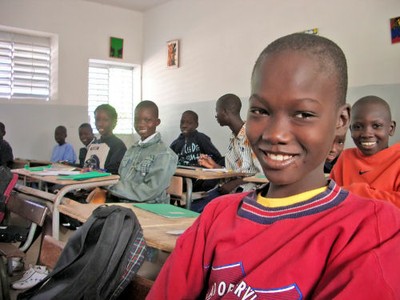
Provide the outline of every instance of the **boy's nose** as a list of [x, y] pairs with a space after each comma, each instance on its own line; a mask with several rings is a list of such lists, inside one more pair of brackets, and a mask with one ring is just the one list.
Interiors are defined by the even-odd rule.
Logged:
[[272, 144], [286, 143], [288, 140], [290, 136], [290, 125], [288, 121], [284, 118], [283, 118], [273, 117], [275, 118], [271, 118], [270, 122], [265, 126], [262, 137], [265, 140]]

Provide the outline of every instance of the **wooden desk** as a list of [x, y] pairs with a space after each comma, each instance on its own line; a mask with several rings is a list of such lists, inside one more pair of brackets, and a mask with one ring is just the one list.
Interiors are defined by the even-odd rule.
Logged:
[[47, 160], [43, 160], [27, 159], [15, 158], [13, 164], [13, 169], [23, 168], [26, 165], [30, 166], [28, 167], [33, 167], [38, 166], [49, 165], [53, 163]]
[[96, 187], [105, 186], [111, 185], [117, 183], [119, 179], [119, 175], [113, 175], [88, 179], [79, 181], [73, 180], [62, 180], [58, 179], [58, 176], [40, 176], [36, 174], [25, 169], [13, 169], [12, 172], [24, 177], [26, 177], [38, 180], [40, 182], [44, 182], [56, 184], [62, 186], [57, 193], [58, 194], [54, 194], [43, 191], [30, 188], [17, 184], [16, 189], [22, 192], [43, 198], [50, 201], [54, 202], [53, 210], [52, 215], [52, 236], [58, 240], [59, 238], [59, 210], [58, 208], [64, 197], [67, 193], [75, 190], [82, 189], [88, 189]]
[[228, 171], [229, 172], [221, 171], [212, 171], [212, 169], [204, 169], [200, 167], [198, 168], [193, 168], [189, 169], [185, 168], [177, 168], [175, 172], [175, 176], [180, 176], [184, 178], [186, 183], [186, 208], [190, 210], [192, 200], [193, 186], [192, 180], [195, 179], [203, 180], [222, 179], [232, 178], [239, 177], [245, 177], [250, 176], [255, 174], [251, 173], [247, 173]]
[[[174, 219], [161, 216], [133, 206], [131, 203], [107, 203], [107, 205], [118, 205], [132, 209], [137, 216], [143, 230], [144, 237], [148, 246], [170, 253], [174, 249], [178, 236], [166, 233], [169, 231], [176, 230], [186, 230], [193, 223], [196, 218], [180, 218]], [[82, 222], [86, 221], [92, 213], [94, 209], [102, 204], [83, 204], [69, 199], [65, 199], [62, 204], [59, 205], [59, 211], [66, 215], [77, 219]]]
[[264, 174], [256, 174], [252, 176], [250, 176], [243, 178], [243, 181], [248, 182], [250, 182], [260, 184], [268, 183], [269, 181], [265, 176]]

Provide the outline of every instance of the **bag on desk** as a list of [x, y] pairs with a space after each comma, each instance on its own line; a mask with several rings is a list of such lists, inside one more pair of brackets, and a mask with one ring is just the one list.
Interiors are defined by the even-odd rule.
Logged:
[[146, 248], [141, 227], [134, 212], [130, 209], [118, 206], [101, 206], [94, 210], [90, 218], [69, 239], [53, 271], [36, 286], [18, 295], [18, 299], [55, 299], [59, 300], [100, 299], [116, 299], [132, 279], [143, 262]]

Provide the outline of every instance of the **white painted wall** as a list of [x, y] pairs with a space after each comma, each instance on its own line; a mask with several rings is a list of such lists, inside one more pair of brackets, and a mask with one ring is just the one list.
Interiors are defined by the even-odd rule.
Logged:
[[[40, 102], [24, 101], [12, 102], [5, 100], [0, 100], [0, 121], [5, 122], [7, 133], [5, 139], [12, 145], [15, 157], [42, 159], [50, 159], [51, 148], [55, 145], [54, 130], [57, 125], [66, 125], [68, 132], [67, 141], [73, 144], [76, 151], [82, 146], [78, 136], [78, 128], [81, 123], [88, 121], [87, 108], [88, 90], [88, 59], [95, 59], [109, 60], [109, 40], [111, 36], [124, 38], [124, 58], [110, 60], [134, 64], [141, 64], [142, 54], [143, 14], [141, 13], [94, 3], [74, 0], [0, 0], [0, 26], [6, 26], [51, 33], [58, 37], [59, 45], [58, 98], [47, 102]], [[129, 145], [133, 137], [124, 137]]]
[[[209, 135], [220, 150], [225, 151], [229, 130], [219, 127], [214, 118], [215, 112], [215, 99], [228, 92], [236, 93], [243, 101], [245, 107], [242, 111], [244, 116], [250, 89], [250, 74], [254, 63], [258, 55], [271, 41], [283, 35], [318, 27], [320, 35], [328, 37], [340, 45], [347, 56], [349, 68], [349, 102], [353, 103], [357, 98], [374, 92], [388, 101], [399, 123], [400, 93], [400, 43], [392, 45], [390, 36], [389, 19], [400, 15], [400, 0], [338, 0], [334, 1], [304, 0], [174, 0], [144, 14], [143, 93], [144, 98], [154, 100], [160, 105], [164, 125], [161, 129], [165, 139], [170, 142], [178, 135], [180, 114], [185, 110], [195, 108], [200, 117], [200, 130]], [[181, 39], [180, 69], [166, 69], [166, 40]], [[392, 141], [400, 141], [400, 127], [396, 136]]]

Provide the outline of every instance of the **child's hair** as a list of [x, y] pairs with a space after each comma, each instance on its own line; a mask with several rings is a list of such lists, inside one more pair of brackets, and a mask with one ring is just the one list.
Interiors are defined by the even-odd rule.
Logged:
[[262, 64], [265, 58], [269, 55], [277, 54], [286, 51], [292, 51], [301, 52], [309, 56], [314, 60], [318, 62], [320, 67], [323, 72], [334, 75], [333, 76], [337, 78], [331, 82], [336, 85], [338, 106], [345, 104], [346, 100], [347, 87], [348, 83], [347, 66], [345, 55], [339, 46], [329, 39], [317, 35], [302, 33], [295, 33], [280, 38], [268, 45], [261, 53], [254, 66], [251, 78], [251, 86], [253, 90], [256, 83], [255, 74], [259, 72], [259, 68]]
[[56, 127], [55, 131], [58, 131], [66, 135], [67, 133], [67, 128], [65, 126], [61, 125], [60, 125]]
[[218, 105], [222, 108], [234, 114], [240, 114], [240, 112], [242, 105], [240, 98], [237, 95], [233, 94], [226, 94], [222, 96], [217, 100]]
[[389, 121], [392, 121], [391, 109], [388, 103], [383, 99], [377, 96], [371, 95], [369, 95], [361, 98], [354, 103], [352, 107], [352, 109], [356, 109], [358, 107], [362, 105], [371, 104], [378, 104], [384, 108], [387, 114], [387, 117]]
[[151, 109], [153, 114], [154, 114], [157, 119], [159, 115], [158, 107], [153, 101], [147, 100], [143, 100], [145, 101], [142, 101], [136, 106], [135, 111], [140, 110], [138, 109], [146, 108]]
[[97, 111], [102, 110], [106, 112], [112, 120], [113, 121], [117, 121], [118, 117], [118, 115], [114, 107], [108, 104], [101, 104], [95, 109], [94, 113], [95, 115]]
[[5, 127], [4, 123], [0, 122], [0, 132], [5, 132]]
[[85, 128], [86, 128], [92, 131], [93, 130], [91, 125], [88, 123], [83, 123], [79, 126], [78, 130]]
[[182, 116], [184, 114], [190, 115], [197, 124], [198, 122], [198, 114], [195, 112], [191, 110], [186, 110], [188, 111], [183, 112]]

